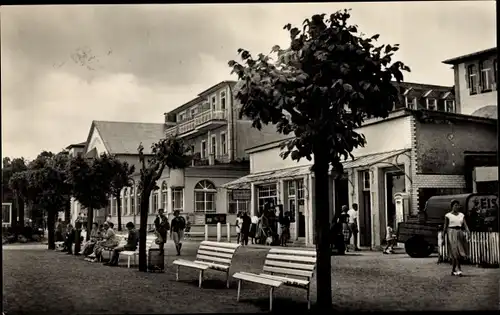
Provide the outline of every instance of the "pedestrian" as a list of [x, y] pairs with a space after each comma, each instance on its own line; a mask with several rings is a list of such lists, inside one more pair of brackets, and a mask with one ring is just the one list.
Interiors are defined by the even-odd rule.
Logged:
[[241, 213], [239, 212], [238, 211], [236, 220], [235, 222], [237, 238], [237, 244], [239, 244], [241, 240], [240, 238], [241, 236], [241, 226], [242, 222], [241, 217]]
[[63, 223], [61, 218], [58, 218], [58, 221], [56, 225], [55, 240], [57, 242], [59, 242], [64, 241], [63, 228]]
[[181, 252], [182, 245], [182, 241], [184, 237], [184, 230], [186, 226], [186, 222], [184, 218], [185, 217], [180, 216], [180, 211], [175, 209], [174, 213], [174, 217], [171, 222], [171, 237], [173, 240], [176, 248], [177, 254], [177, 256], [180, 256]]
[[385, 254], [394, 254], [394, 249], [393, 249], [397, 241], [397, 237], [394, 232], [392, 226], [392, 221], [389, 221], [389, 222], [386, 228], [386, 246], [383, 252]]
[[75, 231], [72, 224], [68, 224], [66, 232], [66, 234], [63, 252], [67, 252], [67, 254], [72, 254], [72, 246], [75, 241]]
[[342, 227], [342, 232], [345, 245], [347, 253], [349, 250], [349, 246], [351, 235], [351, 231], [348, 224], [349, 219], [348, 210], [348, 206], [343, 204], [342, 209], [342, 213], [340, 214], [338, 223], [340, 223]]
[[249, 236], [251, 239], [251, 244], [255, 244], [255, 240], [257, 235], [257, 228], [259, 220], [258, 216], [254, 215], [251, 218], [251, 224], [250, 229]]
[[164, 246], [167, 240], [167, 236], [169, 228], [168, 218], [166, 217], [164, 213], [164, 209], [160, 208], [159, 210], [158, 208], [158, 213], [156, 218], [154, 222], [155, 229], [155, 233], [157, 237], [156, 243], [158, 244], [160, 250], [158, 254], [163, 255], [164, 253]]
[[349, 220], [348, 224], [352, 234], [353, 239], [354, 249], [356, 251], [361, 251], [358, 247], [358, 235], [359, 231], [358, 226], [358, 206], [356, 203], [352, 203], [352, 207], [347, 213], [349, 216]]
[[461, 205], [458, 200], [453, 199], [450, 204], [451, 211], [446, 214], [443, 234], [444, 239], [448, 241], [448, 253], [452, 263], [452, 270], [451, 274], [455, 276], [462, 276], [460, 260], [465, 258], [467, 256], [466, 245], [468, 236], [470, 232], [463, 213], [460, 212]]
[[248, 245], [248, 240], [250, 229], [251, 224], [251, 220], [247, 213], [248, 212], [244, 212], [241, 218], [242, 223], [241, 226], [241, 242], [244, 246]]
[[287, 246], [287, 242], [290, 238], [290, 229], [289, 231], [290, 225], [290, 212], [286, 211], [288, 212], [285, 212], [281, 219], [280, 226], [281, 224], [281, 231], [280, 240], [281, 246]]

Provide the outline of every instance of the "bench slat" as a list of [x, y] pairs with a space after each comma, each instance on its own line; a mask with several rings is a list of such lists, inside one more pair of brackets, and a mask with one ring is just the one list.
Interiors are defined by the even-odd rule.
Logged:
[[196, 263], [191, 261], [183, 260], [177, 260], [173, 261], [173, 264], [188, 267], [200, 269], [205, 270], [209, 268], [209, 266], [201, 264]]
[[290, 278], [265, 274], [262, 273], [258, 275], [265, 278], [273, 279], [284, 282], [285, 284], [290, 285], [307, 286], [310, 282], [311, 281], [300, 279]]
[[227, 243], [208, 241], [204, 241], [200, 244], [203, 245], [215, 247], [229, 248], [233, 248], [236, 249], [240, 247], [240, 244]]
[[241, 273], [234, 273], [233, 278], [261, 284], [274, 287], [278, 287], [283, 283], [280, 281], [265, 278], [255, 274]]
[[231, 264], [231, 259], [227, 259], [215, 257], [204, 255], [198, 254], [196, 258], [196, 260], [203, 260], [211, 262], [217, 262], [229, 265]]
[[204, 264], [208, 266], [212, 269], [216, 269], [226, 271], [231, 267], [228, 265], [224, 265], [213, 263], [208, 262], [204, 261], [195, 260], [194, 262], [200, 264]]
[[233, 256], [233, 254], [229, 254], [225, 253], [212, 251], [206, 250], [200, 250], [202, 249], [198, 250], [198, 255], [204, 255], [217, 257], [231, 259]]
[[282, 268], [274, 267], [264, 266], [263, 271], [267, 272], [278, 273], [288, 275], [293, 275], [305, 277], [311, 277], [313, 272], [311, 271], [298, 270]]
[[221, 252], [225, 253], [234, 254], [236, 250], [237, 249], [221, 248], [214, 247], [212, 246], [200, 245], [199, 250], [205, 250]]
[[271, 254], [281, 254], [296, 255], [303, 256], [316, 257], [317, 254], [316, 251], [306, 250], [302, 250], [296, 249], [298, 250], [290, 249], [281, 249], [273, 248], [268, 252]]
[[271, 260], [290, 261], [294, 261], [304, 263], [316, 263], [316, 257], [293, 256], [292, 255], [272, 254], [268, 254], [266, 258]]
[[315, 265], [311, 264], [310, 264], [290, 263], [286, 262], [270, 260], [266, 260], [264, 264], [265, 266], [268, 265], [272, 267], [274, 266], [276, 267], [280, 267], [291, 268], [300, 270], [311, 271], [311, 272], [315, 269]]

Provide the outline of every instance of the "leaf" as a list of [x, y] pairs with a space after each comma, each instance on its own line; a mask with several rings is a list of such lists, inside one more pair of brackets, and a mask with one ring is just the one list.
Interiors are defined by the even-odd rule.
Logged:
[[232, 67], [237, 64], [234, 60], [230, 60], [228, 63], [229, 66]]
[[387, 54], [392, 50], [392, 46], [391, 45], [387, 45], [385, 48], [385, 54]]
[[290, 31], [291, 27], [292, 27], [290, 23], [287, 24], [282, 28], [287, 30]]
[[377, 41], [380, 36], [379, 34], [374, 34], [376, 35], [373, 35], [370, 39]]
[[343, 83], [343, 88], [345, 92], [350, 92], [354, 89], [353, 88], [350, 84], [346, 83], [344, 85]]

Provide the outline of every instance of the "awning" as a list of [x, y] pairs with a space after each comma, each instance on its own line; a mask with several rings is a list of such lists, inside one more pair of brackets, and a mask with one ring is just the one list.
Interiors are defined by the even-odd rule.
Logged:
[[[311, 173], [311, 165], [305, 165], [307, 166], [302, 166], [272, 171], [268, 171], [247, 175], [221, 186], [228, 189], [250, 189], [250, 183], [255, 182], [273, 182], [279, 179], [291, 179], [304, 176]], [[344, 170], [361, 167], [368, 167], [381, 162], [410, 150], [411, 149], [402, 149], [393, 151], [386, 152], [367, 155], [356, 158], [353, 160], [347, 160], [342, 162]]]

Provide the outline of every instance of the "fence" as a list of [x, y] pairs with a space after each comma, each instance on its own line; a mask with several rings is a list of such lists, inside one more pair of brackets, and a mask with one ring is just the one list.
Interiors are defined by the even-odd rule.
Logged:
[[[500, 244], [499, 236], [499, 232], [471, 232], [469, 241], [468, 242], [468, 255], [466, 262], [468, 263], [485, 266], [494, 266], [498, 267], [500, 263], [500, 252], [499, 248]], [[450, 261], [448, 254], [448, 240], [442, 240], [442, 232], [438, 232], [438, 251], [439, 255], [438, 262], [446, 262]]]

